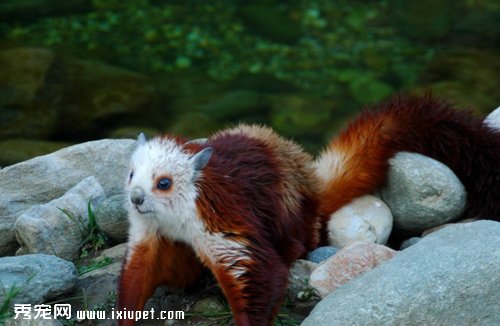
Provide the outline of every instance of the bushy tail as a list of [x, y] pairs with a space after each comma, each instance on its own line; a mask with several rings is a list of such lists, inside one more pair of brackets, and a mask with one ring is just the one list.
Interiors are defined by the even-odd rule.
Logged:
[[448, 103], [435, 99], [430, 96], [396, 96], [390, 100], [365, 111], [335, 138], [331, 142], [315, 162], [316, 171], [322, 182], [321, 188], [320, 209], [324, 224], [328, 222], [329, 215], [353, 199], [362, 195], [371, 193], [385, 183], [388, 169], [388, 160], [396, 153], [400, 151], [416, 152], [438, 160], [451, 168], [464, 185], [468, 194], [464, 217], [471, 217], [487, 219], [500, 220], [500, 131], [488, 127], [482, 120], [471, 115], [469, 111], [456, 110]]

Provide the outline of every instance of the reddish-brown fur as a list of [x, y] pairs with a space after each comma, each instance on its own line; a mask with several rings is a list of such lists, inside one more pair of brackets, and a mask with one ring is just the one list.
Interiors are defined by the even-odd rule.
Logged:
[[[138, 311], [143, 309], [145, 304], [156, 288], [161, 284], [165, 284], [170, 287], [175, 288], [185, 288], [195, 283], [198, 279], [202, 271], [202, 266], [192, 250], [187, 246], [179, 242], [174, 243], [157, 235], [151, 235], [149, 238], [136, 245], [128, 260], [124, 261], [119, 282], [119, 287], [118, 308], [123, 311], [125, 308], [129, 311]], [[134, 325], [134, 320], [119, 320], [119, 324], [123, 326]]]
[[343, 154], [341, 173], [337, 173], [322, 182], [320, 209], [324, 224], [328, 222], [330, 214], [360, 195], [371, 193], [385, 183], [388, 169], [388, 161], [396, 152], [405, 151], [420, 153], [440, 161], [450, 167], [463, 183], [468, 194], [464, 217], [470, 217], [500, 220], [500, 133], [486, 126], [481, 119], [475, 117], [468, 111], [457, 110], [447, 103], [428, 96], [397, 96], [364, 112], [333, 140], [317, 162], [334, 152]]
[[[316, 205], [314, 180], [308, 170], [307, 156], [292, 158], [300, 162], [297, 170], [291, 171], [289, 166], [283, 166], [278, 155], [281, 148], [272, 148], [261, 140], [243, 133], [222, 133], [211, 139], [208, 145], [214, 149], [214, 155], [204, 171], [204, 177], [199, 181], [200, 196], [197, 204], [200, 212], [210, 232], [221, 232], [229, 239], [233, 239], [246, 244], [252, 259], [250, 263], [246, 261], [241, 262], [248, 271], [236, 282], [229, 274], [230, 270], [224, 269], [220, 265], [209, 266], [222, 288], [229, 302], [238, 325], [262, 325], [271, 324], [283, 298], [288, 278], [288, 269], [295, 260], [317, 245], [317, 232]], [[299, 190], [298, 197], [293, 205], [287, 204], [283, 196], [285, 183], [294, 178], [303, 179], [304, 184], [291, 184]], [[312, 230], [309, 234], [304, 230]]]
[[[304, 153], [298, 145], [279, 137], [268, 129], [252, 126], [240, 126], [231, 130], [223, 131], [210, 138], [207, 144], [183, 144], [186, 151], [194, 154], [209, 146], [215, 151], [197, 182], [199, 196], [196, 203], [199, 215], [205, 224], [208, 233], [220, 235], [243, 246], [223, 249], [214, 253], [196, 252], [199, 260], [194, 258], [191, 247], [171, 243], [165, 239], [154, 238], [143, 242], [135, 250], [129, 262], [125, 264], [120, 282], [120, 307], [135, 310], [142, 309], [155, 287], [162, 283], [172, 286], [184, 286], [194, 281], [198, 272], [189, 274], [190, 279], [184, 280], [185, 274], [200, 261], [212, 272], [227, 298], [237, 325], [271, 325], [283, 299], [288, 280], [289, 267], [298, 258], [318, 245], [319, 221], [317, 214], [316, 180], [312, 169], [310, 156]], [[243, 255], [245, 259], [234, 259]], [[180, 255], [187, 258], [175, 258]], [[129, 321], [120, 323], [126, 325]]]

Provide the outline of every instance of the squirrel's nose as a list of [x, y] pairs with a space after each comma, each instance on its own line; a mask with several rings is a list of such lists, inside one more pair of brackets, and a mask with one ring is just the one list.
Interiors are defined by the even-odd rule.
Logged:
[[130, 195], [130, 199], [133, 204], [137, 205], [141, 205], [144, 201], [145, 194], [144, 190], [140, 187], [135, 187], [131, 190]]

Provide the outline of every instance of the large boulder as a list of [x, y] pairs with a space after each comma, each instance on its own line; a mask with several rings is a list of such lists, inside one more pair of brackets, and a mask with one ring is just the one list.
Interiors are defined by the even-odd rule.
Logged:
[[445, 165], [431, 158], [415, 153], [399, 152], [390, 162], [387, 186], [381, 190], [381, 197], [389, 207], [393, 215], [395, 228], [411, 233], [419, 233], [425, 230], [457, 219], [465, 209], [466, 199], [465, 188], [453, 172]]
[[479, 221], [477, 222], [451, 225], [424, 238], [414, 245], [400, 252], [390, 260], [339, 288], [320, 302], [302, 325], [307, 326], [314, 325], [500, 325], [500, 311], [497, 306], [500, 301], [500, 229], [500, 223], [491, 221]]
[[13, 257], [6, 257], [0, 258], [0, 278], [2, 285], [4, 291], [0, 291], [0, 302], [3, 302], [5, 294], [14, 289], [20, 289], [19, 293], [12, 298], [12, 304], [18, 303], [29, 304], [40, 304], [64, 294], [72, 290], [76, 284], [77, 278], [77, 273], [74, 264], [54, 256], [42, 254], [35, 254]]
[[93, 206], [104, 199], [105, 195], [102, 187], [98, 182], [95, 177], [92, 176], [85, 179], [61, 197], [54, 200], [46, 204], [33, 206], [21, 215], [16, 222], [16, 238], [22, 247], [17, 251], [17, 255], [37, 253], [42, 253], [54, 255], [67, 260], [76, 260], [79, 256], [81, 247], [85, 237], [89, 235], [88, 225], [89, 221], [89, 205]]
[[99, 140], [72, 146], [44, 156], [39, 157], [4, 168], [0, 170], [0, 229], [0, 255], [4, 255], [15, 251], [18, 246], [15, 237], [14, 223], [23, 212], [32, 206], [46, 203], [60, 196], [84, 179], [90, 176], [95, 176], [97, 180], [103, 187], [107, 197], [121, 193], [123, 188], [124, 181], [129, 169], [129, 159], [136, 145], [134, 140]]

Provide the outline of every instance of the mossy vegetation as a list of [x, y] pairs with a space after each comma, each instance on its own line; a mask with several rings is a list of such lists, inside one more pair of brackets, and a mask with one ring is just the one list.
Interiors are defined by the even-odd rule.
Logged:
[[[146, 73], [160, 72], [164, 73], [189, 69], [195, 69], [217, 79], [230, 79], [241, 73], [268, 73], [281, 79], [288, 80], [303, 88], [323, 94], [332, 94], [331, 87], [321, 86], [325, 80], [335, 84], [338, 74], [347, 68], [361, 68], [372, 65], [379, 67], [381, 60], [385, 62], [383, 68], [392, 69], [396, 63], [417, 66], [427, 59], [425, 47], [397, 37], [395, 26], [383, 25], [381, 21], [388, 11], [386, 1], [345, 1], [335, 2], [291, 1], [250, 2], [243, 5], [229, 4], [224, 1], [191, 1], [187, 4], [168, 1], [131, 0], [124, 2], [98, 0], [93, 2], [93, 9], [83, 14], [53, 16], [20, 24], [4, 24], [2, 29], [7, 40], [20, 43], [53, 48], [78, 56], [93, 57]], [[373, 79], [376, 83], [385, 70], [379, 69]], [[415, 54], [414, 60], [404, 60], [407, 52]]]
[[[500, 93], [491, 90], [491, 85], [499, 85], [499, 76], [487, 72], [499, 71], [500, 5], [494, 0], [475, 1], [458, 0], [408, 2], [388, 0], [372, 1], [316, 1], [304, 0], [282, 1], [242, 1], [90, 0], [69, 2], [61, 1], [30, 1], [8, 1], [0, 6], [0, 49], [31, 46], [48, 49], [57, 55], [47, 68], [46, 85], [30, 84], [39, 87], [42, 99], [12, 101], [23, 89], [11, 85], [17, 81], [0, 81], [0, 125], [3, 130], [21, 130], [8, 121], [31, 121], [18, 116], [20, 111], [33, 115], [45, 104], [51, 115], [37, 117], [36, 121], [47, 121], [48, 132], [37, 131], [40, 124], [21, 124], [38, 139], [75, 142], [114, 135], [114, 130], [128, 128], [180, 133], [190, 137], [199, 137], [238, 121], [264, 123], [297, 140], [313, 151], [321, 147], [338, 126], [360, 108], [398, 92], [431, 90], [462, 105], [487, 113], [500, 103]], [[294, 107], [299, 102], [286, 99], [301, 97], [304, 103]], [[73, 67], [88, 67], [83, 74]], [[12, 138], [21, 136], [13, 132], [5, 132]], [[131, 72], [117, 74], [116, 68]], [[115, 76], [107, 80], [107, 73]], [[16, 65], [10, 60], [8, 66]]]

